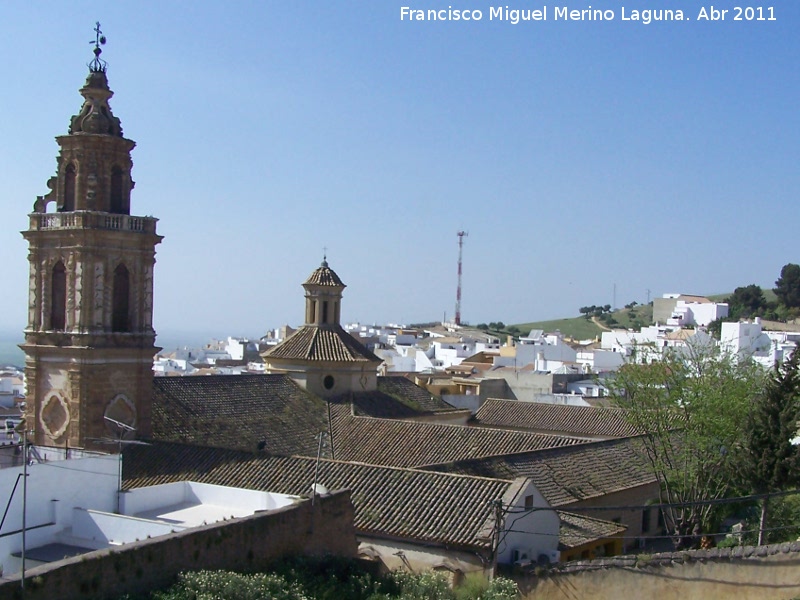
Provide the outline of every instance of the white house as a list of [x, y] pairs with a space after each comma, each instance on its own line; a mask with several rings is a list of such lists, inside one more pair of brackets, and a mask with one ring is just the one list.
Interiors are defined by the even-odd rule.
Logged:
[[755, 318], [754, 321], [744, 321], [736, 323], [723, 322], [721, 332], [721, 345], [726, 350], [741, 357], [749, 357], [766, 368], [770, 368], [791, 356], [796, 344], [800, 342], [800, 333], [784, 331], [763, 331], [761, 318]]
[[515, 348], [513, 356], [499, 356], [494, 359], [494, 366], [506, 366], [522, 368], [528, 365], [533, 365], [533, 370], [541, 372], [553, 372], [567, 365], [575, 365], [577, 361], [577, 351], [565, 342], [559, 333], [545, 335], [542, 330], [532, 330], [528, 336], [521, 337]]
[[677, 327], [698, 326], [705, 327], [713, 321], [719, 319], [727, 317], [729, 313], [729, 308], [727, 303], [715, 303], [704, 299], [702, 301], [678, 299], [670, 317], [667, 319], [666, 324], [670, 326]]

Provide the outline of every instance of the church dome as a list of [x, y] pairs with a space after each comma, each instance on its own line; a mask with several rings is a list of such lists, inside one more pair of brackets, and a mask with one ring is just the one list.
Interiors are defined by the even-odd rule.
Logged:
[[325, 286], [345, 288], [346, 287], [339, 277], [328, 265], [327, 261], [323, 260], [320, 267], [314, 270], [303, 285]]

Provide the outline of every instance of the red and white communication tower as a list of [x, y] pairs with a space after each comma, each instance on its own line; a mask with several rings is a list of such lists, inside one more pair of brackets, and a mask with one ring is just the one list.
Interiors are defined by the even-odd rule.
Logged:
[[468, 233], [464, 231], [457, 232], [459, 249], [458, 256], [458, 273], [457, 290], [455, 310], [455, 325], [461, 325], [461, 302], [462, 280], [462, 257], [463, 241], [464, 237], [468, 236]]

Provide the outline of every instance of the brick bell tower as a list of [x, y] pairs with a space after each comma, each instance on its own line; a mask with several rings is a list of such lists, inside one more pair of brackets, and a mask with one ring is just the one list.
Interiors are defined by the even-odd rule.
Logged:
[[[97, 440], [125, 432], [126, 437], [147, 437], [151, 434], [152, 362], [157, 349], [152, 321], [155, 247], [163, 238], [156, 233], [157, 218], [130, 215], [130, 195], [133, 188], [131, 152], [136, 144], [123, 136], [120, 120], [112, 114], [109, 101], [113, 94], [108, 86], [105, 61], [100, 59], [100, 46], [106, 42], [97, 23], [94, 55], [85, 84], [79, 91], [85, 100], [79, 113], [71, 118], [68, 134], [55, 137], [60, 147], [56, 175], [47, 182], [49, 193], [36, 199], [28, 230], [21, 233], [29, 243], [29, 303], [25, 342], [27, 391], [26, 424], [35, 444], [98, 448]], [[103, 446], [110, 451], [117, 446]]]

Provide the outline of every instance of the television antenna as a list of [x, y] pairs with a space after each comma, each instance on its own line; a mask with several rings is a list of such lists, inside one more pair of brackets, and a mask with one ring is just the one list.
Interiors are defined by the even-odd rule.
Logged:
[[130, 434], [136, 430], [135, 427], [107, 416], [104, 416], [104, 420], [116, 427], [118, 435], [116, 439], [108, 437], [106, 438], [93, 438], [92, 441], [99, 444], [116, 444], [118, 448], [118, 478], [117, 501], [116, 513], [120, 515], [121, 504], [122, 482], [122, 462], [123, 458], [122, 449], [124, 445], [151, 445], [142, 441], [130, 439], [124, 439], [125, 435]]

